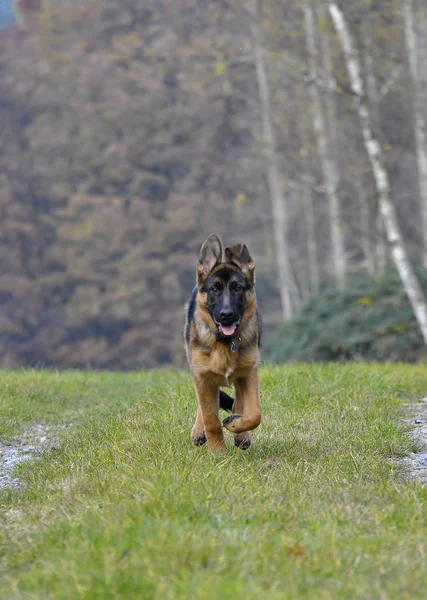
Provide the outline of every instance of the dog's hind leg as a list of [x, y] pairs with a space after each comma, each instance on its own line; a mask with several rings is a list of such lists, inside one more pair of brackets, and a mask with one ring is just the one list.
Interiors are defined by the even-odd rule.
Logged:
[[219, 404], [220, 408], [226, 411], [231, 412], [233, 408], [234, 400], [234, 399], [222, 390], [220, 390], [219, 393]]

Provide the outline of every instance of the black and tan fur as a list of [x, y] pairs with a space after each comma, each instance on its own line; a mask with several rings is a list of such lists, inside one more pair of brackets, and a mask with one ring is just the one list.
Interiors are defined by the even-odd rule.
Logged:
[[[197, 272], [197, 284], [186, 310], [185, 336], [187, 356], [195, 384], [198, 403], [197, 415], [191, 434], [194, 445], [202, 445], [207, 441], [209, 449], [214, 452], [225, 449], [222, 425], [234, 434], [234, 444], [243, 449], [249, 448], [251, 441], [250, 431], [258, 426], [261, 420], [261, 410], [259, 398], [258, 369], [260, 357], [261, 320], [257, 308], [255, 289], [255, 265], [245, 245], [239, 244], [225, 248], [225, 259], [223, 263], [222, 246], [218, 236], [211, 234], [201, 248]], [[230, 315], [234, 309], [238, 325], [232, 336], [223, 335], [222, 323], [218, 322], [227, 311], [218, 313], [218, 306], [215, 302], [218, 289], [223, 289]], [[235, 399], [220, 391], [220, 387], [234, 385]], [[219, 407], [230, 410], [232, 414], [221, 423], [219, 417]]]

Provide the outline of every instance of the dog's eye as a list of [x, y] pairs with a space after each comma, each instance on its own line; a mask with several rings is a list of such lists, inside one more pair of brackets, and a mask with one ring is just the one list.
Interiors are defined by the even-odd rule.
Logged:
[[215, 285], [210, 288], [210, 292], [214, 294], [217, 294], [219, 291], [218, 287]]
[[243, 287], [241, 285], [237, 284], [234, 288], [234, 292], [236, 293], [240, 293], [243, 289]]

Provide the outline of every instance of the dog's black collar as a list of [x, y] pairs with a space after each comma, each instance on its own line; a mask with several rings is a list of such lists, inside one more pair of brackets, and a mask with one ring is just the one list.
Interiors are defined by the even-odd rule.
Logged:
[[241, 336], [233, 334], [232, 336], [225, 336], [219, 331], [215, 334], [215, 338], [217, 342], [227, 342], [232, 341], [239, 338]]
[[224, 336], [220, 333], [216, 333], [216, 341], [222, 343], [229, 343], [231, 340], [231, 344], [230, 348], [232, 353], [238, 352], [237, 351], [237, 347], [236, 340], [239, 344], [242, 340], [240, 335], [230, 336]]

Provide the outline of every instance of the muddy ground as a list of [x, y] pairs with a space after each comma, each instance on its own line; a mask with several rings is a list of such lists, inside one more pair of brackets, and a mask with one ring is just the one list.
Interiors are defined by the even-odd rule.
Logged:
[[15, 438], [9, 443], [0, 443], [0, 488], [19, 485], [19, 479], [15, 473], [16, 466], [32, 458], [42, 454], [43, 451], [52, 449], [58, 442], [59, 432], [65, 426], [54, 426], [47, 424], [38, 424], [33, 426], [23, 433], [19, 438]]
[[407, 405], [407, 417], [405, 421], [414, 427], [411, 436], [416, 443], [419, 449], [417, 452], [411, 453], [409, 456], [398, 460], [407, 467], [407, 478], [417, 480], [423, 483], [427, 483], [427, 397], [422, 399], [418, 402]]

